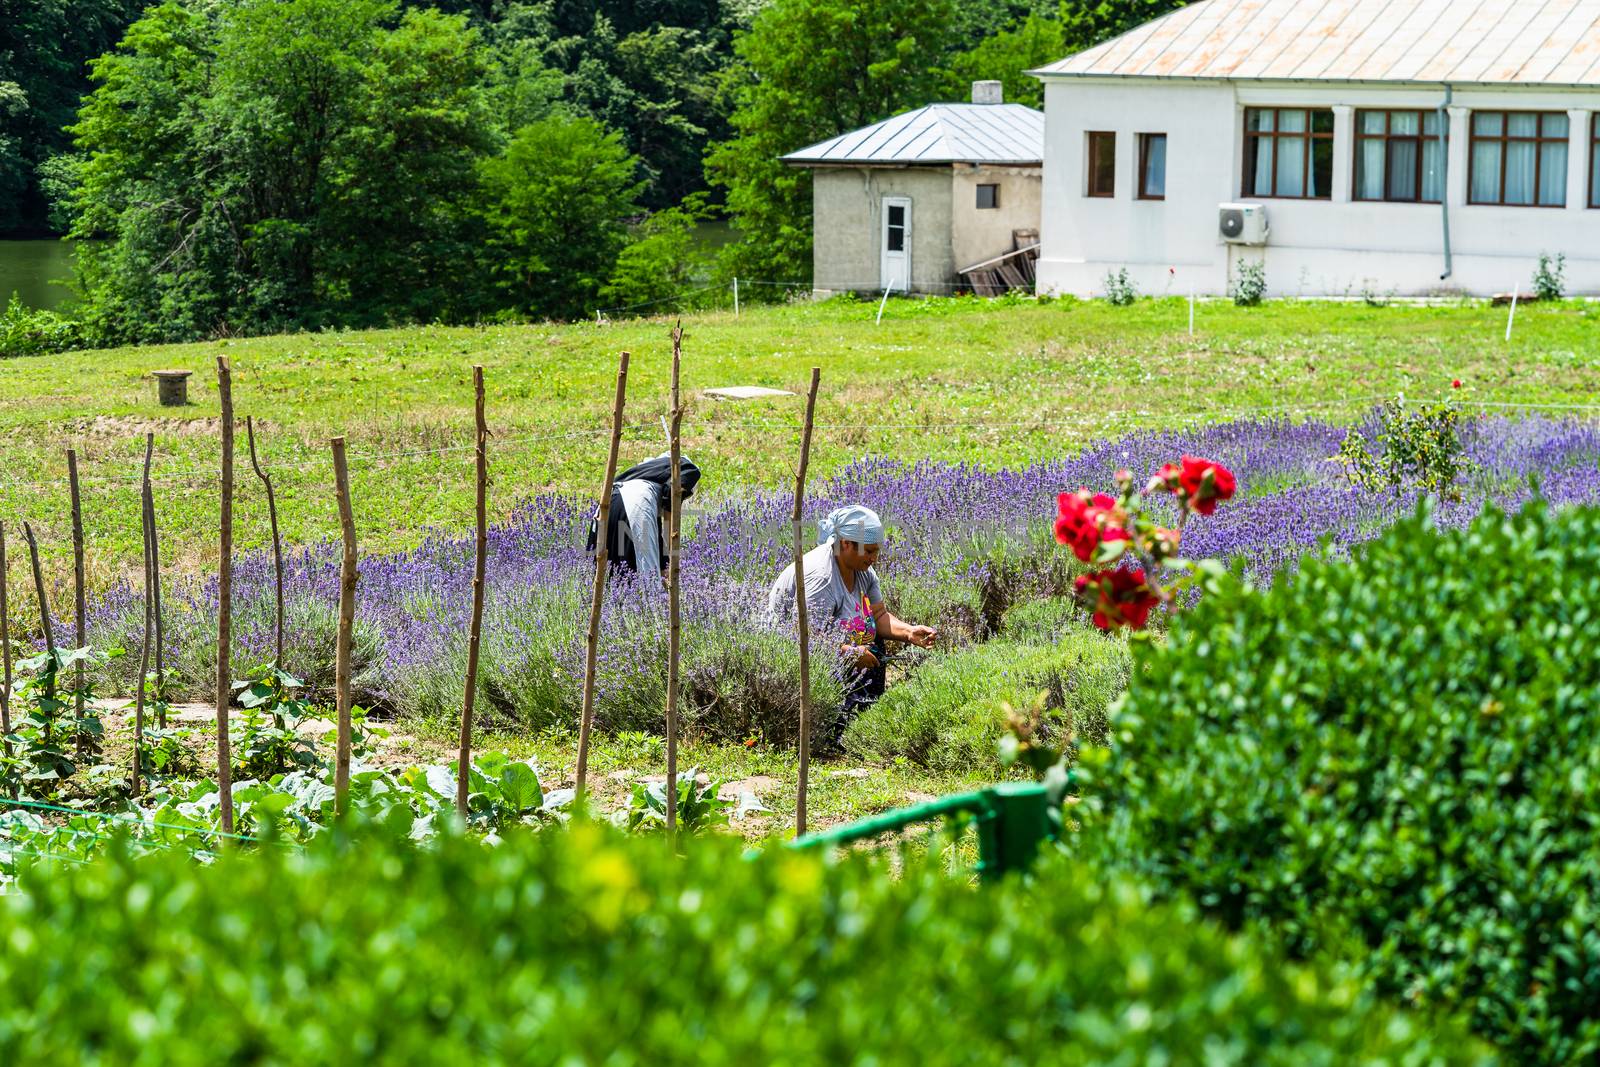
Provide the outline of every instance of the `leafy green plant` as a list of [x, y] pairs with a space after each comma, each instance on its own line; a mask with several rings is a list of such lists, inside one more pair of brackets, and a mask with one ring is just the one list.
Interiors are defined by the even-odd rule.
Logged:
[[1330, 951], [1366, 975], [1375, 991], [1403, 1002], [1466, 1015], [1511, 1063], [1586, 1063], [1600, 1053], [1600, 947], [1593, 902], [1600, 899], [1600, 852], [1592, 815], [1600, 806], [1595, 739], [1600, 732], [1600, 628], [1591, 624], [1589, 606], [1600, 601], [1600, 508], [1553, 511], [1536, 502], [1514, 517], [1488, 509], [1465, 529], [1437, 531], [1424, 509], [1341, 560], [1307, 558], [1291, 581], [1258, 591], [1231, 577], [1174, 622], [1166, 642], [1138, 645], [1135, 679], [1113, 718], [1112, 748], [1082, 751], [1077, 770], [1084, 800], [1073, 810], [1085, 829], [1070, 847], [1088, 860], [1136, 872], [1166, 896], [1182, 895], [1229, 924], [1265, 930], [1296, 955]]
[[81, 324], [51, 311], [31, 309], [23, 305], [18, 294], [13, 293], [4, 311], [0, 313], [0, 358], [51, 354], [86, 347], [86, 341]]
[[1460, 412], [1452, 403], [1427, 404], [1410, 411], [1401, 397], [1381, 405], [1377, 412], [1376, 455], [1359, 428], [1350, 430], [1334, 459], [1342, 465], [1352, 486], [1370, 490], [1392, 490], [1397, 496], [1409, 486], [1453, 502], [1461, 499], [1460, 477], [1467, 466], [1459, 433]]
[[192, 775], [199, 770], [196, 754], [187, 742], [195, 735], [192, 729], [180, 727], [163, 728], [146, 726], [139, 746], [141, 773], [156, 778], [177, 778]]
[[1238, 265], [1233, 283], [1230, 287], [1230, 294], [1235, 304], [1241, 307], [1254, 307], [1260, 304], [1266, 291], [1266, 277], [1264, 261], [1241, 261]]
[[1138, 298], [1138, 291], [1125, 267], [1114, 271], [1108, 271], [1103, 282], [1107, 303], [1119, 307], [1132, 305]]
[[[1399, 1013], [1326, 965], [1294, 966], [1254, 940], [1226, 934], [1182, 904], [1152, 904], [1136, 885], [1049, 856], [1033, 876], [980, 890], [919, 859], [892, 875], [881, 862], [830, 862], [776, 848], [748, 862], [741, 841], [697, 839], [681, 855], [589, 822], [559, 834], [510, 833], [490, 852], [449, 832], [419, 850], [398, 823], [360, 824], [295, 848], [231, 849], [204, 867], [178, 851], [135, 857], [131, 847], [89, 866], [40, 864], [0, 913], [0, 1063], [159, 1063], [166, 1067], [265, 1062], [325, 1067], [348, 1063], [354, 1046], [372, 1063], [511, 1062], [757, 1064], [887, 1063], [1183, 1063], [1182, 1050], [1211, 1050], [1214, 1062], [1271, 1066], [1381, 1063], [1454, 1067], [1488, 1060], [1452, 1023]], [[778, 1004], [789, 1025], [773, 1025]]]
[[[718, 794], [723, 783], [713, 779], [704, 784], [700, 784], [698, 767], [678, 773], [676, 822], [679, 829], [690, 834], [697, 834], [728, 824], [732, 801], [721, 799]], [[642, 782], [634, 784], [630, 806], [617, 815], [618, 824], [631, 833], [664, 830], [668, 808], [666, 781], [658, 782]]]
[[1533, 294], [1539, 300], [1559, 300], [1563, 298], [1565, 290], [1565, 268], [1566, 258], [1564, 254], [1551, 255], [1541, 252], [1532, 283]]
[[313, 742], [297, 730], [298, 723], [310, 713], [309, 706], [298, 694], [304, 683], [273, 662], [257, 667], [244, 679], [233, 683], [235, 700], [247, 711], [232, 747], [235, 769], [248, 777], [265, 778], [294, 769], [307, 769], [319, 763]]

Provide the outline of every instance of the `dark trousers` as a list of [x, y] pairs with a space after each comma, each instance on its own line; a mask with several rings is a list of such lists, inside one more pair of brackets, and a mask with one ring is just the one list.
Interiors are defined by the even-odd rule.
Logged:
[[878, 666], [864, 670], [852, 670], [845, 683], [845, 694], [836, 728], [836, 739], [841, 741], [845, 730], [853, 719], [883, 695], [886, 687], [886, 647], [883, 639], [879, 637], [873, 642], [871, 649], [878, 662]]

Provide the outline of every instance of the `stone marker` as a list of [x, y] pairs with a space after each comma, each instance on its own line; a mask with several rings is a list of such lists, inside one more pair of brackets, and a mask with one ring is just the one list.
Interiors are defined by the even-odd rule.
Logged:
[[164, 406], [187, 406], [187, 379], [194, 373], [188, 370], [157, 370], [150, 373], [158, 380], [160, 404]]

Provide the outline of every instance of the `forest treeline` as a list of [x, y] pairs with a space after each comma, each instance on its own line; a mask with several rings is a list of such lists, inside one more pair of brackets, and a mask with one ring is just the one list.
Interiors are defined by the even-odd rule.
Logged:
[[[1040, 104], [1040, 83], [1023, 74], [1180, 5], [1170, 0], [169, 0], [0, 0], [0, 234], [79, 238], [75, 338], [97, 344], [165, 341], [296, 329], [583, 316], [599, 305], [653, 300], [726, 275], [802, 281], [810, 276], [809, 174], [777, 163], [782, 153], [931, 101], [966, 99], [972, 79], [1000, 78], [1009, 100]], [[693, 231], [700, 220], [727, 214], [738, 238], [713, 257]]]

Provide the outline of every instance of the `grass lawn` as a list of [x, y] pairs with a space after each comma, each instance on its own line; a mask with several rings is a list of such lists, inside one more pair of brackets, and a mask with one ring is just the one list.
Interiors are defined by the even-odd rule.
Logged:
[[[1075, 300], [1005, 306], [970, 300], [891, 301], [879, 326], [872, 305], [841, 301], [701, 314], [685, 318], [686, 449], [707, 471], [704, 496], [788, 483], [799, 441], [800, 398], [721, 403], [700, 394], [706, 387], [745, 384], [800, 390], [814, 364], [823, 370], [813, 468], [818, 477], [858, 456], [929, 457], [1004, 466], [1061, 454], [1102, 435], [1268, 410], [1346, 420], [1384, 394], [1433, 395], [1462, 378], [1464, 400], [1487, 402], [1585, 403], [1596, 399], [1600, 369], [1600, 307], [1570, 303], [1520, 309], [1515, 340], [1503, 341], [1505, 310], [1476, 303], [1438, 308], [1278, 301], [1255, 309], [1203, 303], [1196, 337], [1189, 338], [1184, 300], [1145, 300], [1125, 309]], [[353, 497], [363, 551], [414, 545], [430, 527], [465, 528], [472, 518], [471, 365], [487, 367], [494, 516], [506, 516], [520, 498], [545, 490], [592, 493], [601, 474], [618, 351], [632, 351], [624, 464], [661, 448], [670, 361], [667, 319], [620, 322], [311, 334], [79, 353], [9, 362], [0, 373], [0, 430], [6, 445], [3, 518], [35, 523], [57, 590], [71, 571], [64, 448], [80, 449], [91, 585], [135, 572], [138, 564], [137, 481], [145, 431], [154, 431], [165, 563], [188, 570], [212, 564], [216, 549], [217, 399], [214, 356], [233, 360], [236, 413], [256, 417], [264, 461], [278, 483], [283, 530], [290, 543], [312, 543], [338, 534], [327, 438], [344, 433], [354, 458]], [[264, 500], [239, 435], [237, 543], [246, 549], [267, 539]], [[161, 409], [149, 371], [170, 366], [195, 369], [187, 409]], [[13, 568], [27, 564], [15, 538]]]

